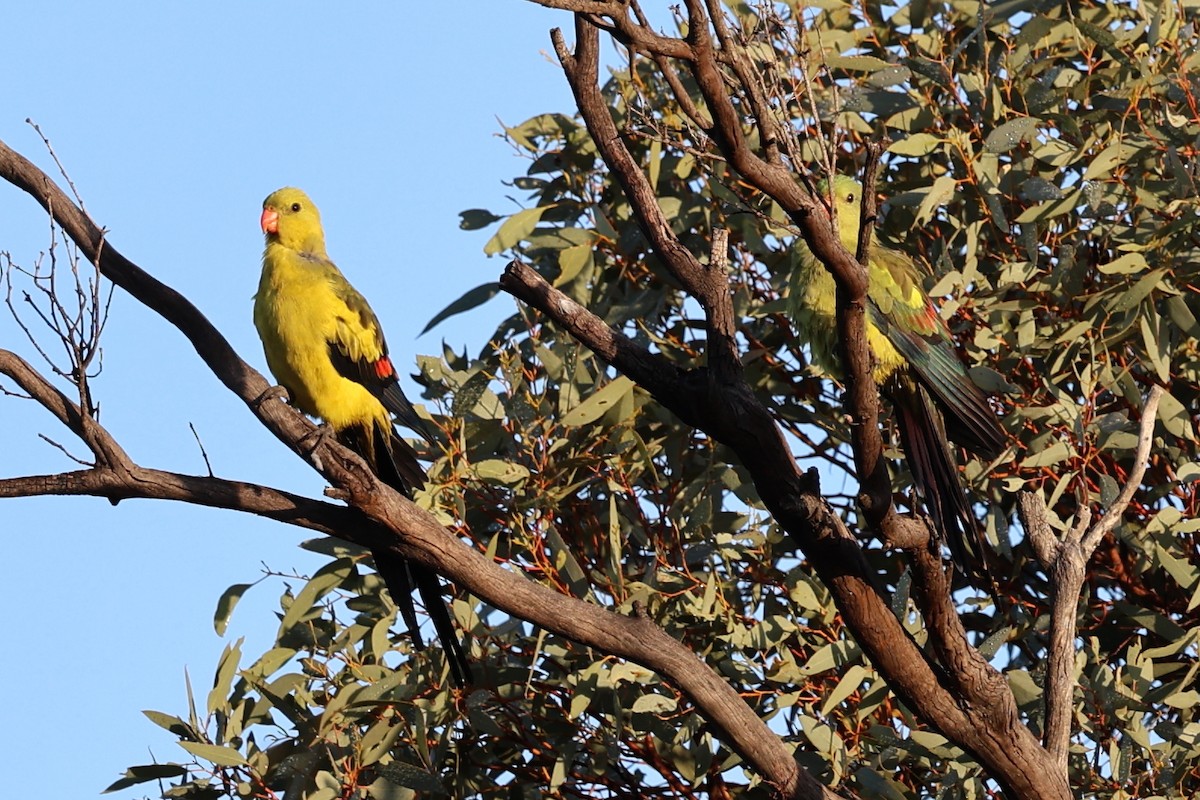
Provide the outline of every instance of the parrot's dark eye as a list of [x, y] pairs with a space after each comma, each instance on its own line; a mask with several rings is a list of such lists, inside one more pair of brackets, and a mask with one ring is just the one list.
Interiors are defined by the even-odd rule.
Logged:
[[846, 198], [847, 202], [854, 202], [855, 198], [855, 196], [853, 193], [849, 193]]
[[291, 209], [293, 213], [299, 212], [301, 209], [301, 204], [297, 202], [292, 204]]

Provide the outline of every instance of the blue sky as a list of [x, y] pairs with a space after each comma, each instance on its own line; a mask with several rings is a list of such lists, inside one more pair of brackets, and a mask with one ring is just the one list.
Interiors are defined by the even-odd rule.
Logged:
[[[569, 91], [549, 52], [549, 27], [570, 27], [570, 17], [515, 0], [449, 3], [357, 3], [331, 14], [329, 4], [173, 4], [9, 2], [5, 8], [7, 74], [0, 84], [0, 138], [48, 171], [54, 168], [26, 117], [48, 134], [92, 214], [123, 253], [194, 301], [253, 366], [266, 369], [249, 317], [262, 246], [258, 218], [263, 196], [286, 183], [305, 188], [323, 211], [330, 253], [376, 308], [398, 364], [440, 351], [441, 341], [475, 352], [513, 302], [504, 296], [417, 339], [428, 318], [469, 288], [498, 276], [504, 261], [481, 253], [489, 233], [459, 231], [457, 211], [477, 207], [511, 213], [521, 195], [500, 183], [525, 169], [495, 132], [539, 112], [571, 110]], [[212, 630], [215, 602], [227, 585], [258, 579], [263, 565], [309, 573], [320, 561], [295, 547], [304, 532], [242, 515], [162, 502], [45, 498], [0, 501], [8, 616], [0, 680], [7, 694], [0, 726], [0, 767], [8, 797], [73, 798], [96, 795], [131, 764], [184, 758], [171, 737], [144, 718], [140, 709], [185, 712], [184, 668], [202, 699], [224, 645], [244, 635], [249, 653], [269, 645], [279, 584], [257, 587], [239, 606], [224, 640]], [[324, 482], [269, 435], [207, 371], [179, 333], [119, 292], [103, 340], [105, 369], [92, 386], [105, 423], [136, 461], [146, 466], [201, 474], [206, 469], [188, 424], [194, 424], [217, 474], [319, 496]], [[75, 466], [37, 436], [41, 432], [83, 456], [84, 450], [32, 403], [0, 396], [0, 476], [56, 472]], [[29, 197], [4, 182], [0, 187], [0, 248], [28, 266], [48, 244], [46, 217]], [[4, 308], [0, 308], [0, 344], [41, 366]]]

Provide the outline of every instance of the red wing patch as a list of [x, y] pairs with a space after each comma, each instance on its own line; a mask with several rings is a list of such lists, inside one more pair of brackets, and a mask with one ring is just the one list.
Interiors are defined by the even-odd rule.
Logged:
[[381, 380], [386, 380], [395, 377], [395, 371], [389, 357], [385, 356], [376, 361], [374, 365], [374, 370], [377, 377]]

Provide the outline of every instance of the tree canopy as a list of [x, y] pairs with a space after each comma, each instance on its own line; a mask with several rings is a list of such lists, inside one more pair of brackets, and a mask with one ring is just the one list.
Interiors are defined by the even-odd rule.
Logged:
[[[346, 505], [136, 466], [91, 415], [83, 369], [70, 399], [12, 352], [0, 351], [0, 370], [82, 437], [97, 463], [53, 481], [0, 480], [0, 495], [90, 493], [113, 498], [157, 496], [263, 514], [324, 534], [303, 544], [331, 561], [304, 582], [281, 585], [278, 638], [264, 654], [233, 645], [181, 712], [148, 715], [177, 736], [188, 758], [131, 768], [118, 787], [160, 778], [169, 797], [637, 796], [954, 797], [1187, 797], [1200, 788], [1196, 629], [1200, 382], [1200, 219], [1195, 167], [1200, 128], [1196, 7], [1190, 3], [733, 3], [693, 0], [667, 10], [613, 0], [540, 0], [573, 26], [552, 40], [578, 107], [540, 115], [503, 131], [528, 166], [512, 181], [526, 208], [510, 215], [464, 210], [463, 229], [494, 229], [484, 251], [510, 262], [499, 282], [473, 288], [429, 321], [432, 327], [505, 291], [519, 301], [477, 351], [421, 355], [416, 368], [441, 444], [424, 447], [431, 487], [411, 504], [382, 486], [332, 442], [301, 446], [310, 430], [188, 305], [116, 251], [30, 164], [4, 147], [0, 173], [43, 203], [102, 274], [184, 331], [220, 380], [329, 479]], [[863, 173], [879, 195], [882, 238], [931, 265], [927, 283], [978, 383], [993, 394], [1011, 445], [1000, 458], [964, 465], [992, 549], [990, 586], [943, 569], [871, 382], [862, 325], [863, 271], [834, 235], [815, 183], [825, 174]], [[478, 684], [457, 692], [436, 649], [415, 654], [368, 559], [369, 547], [391, 548], [455, 580], [454, 616], [466, 632]], [[782, 312], [801, 237], [837, 278], [848, 375], [845, 387], [812, 370], [804, 338]], [[222, 630], [243, 593], [268, 589], [239, 584], [218, 600], [215, 624]]]

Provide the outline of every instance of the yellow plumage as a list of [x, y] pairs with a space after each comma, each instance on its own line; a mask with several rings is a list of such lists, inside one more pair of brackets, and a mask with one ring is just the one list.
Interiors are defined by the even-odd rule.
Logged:
[[[967, 573], [985, 569], [985, 542], [969, 497], [964, 493], [950, 439], [986, 458], [995, 458], [1004, 448], [1006, 438], [984, 393], [975, 385], [956, 352], [948, 330], [922, 286], [923, 273], [915, 259], [872, 240], [867, 265], [869, 285], [866, 309], [866, 335], [875, 360], [872, 377], [893, 404], [904, 448], [916, 488], [925, 501], [937, 538], [949, 545], [956, 561]], [[803, 242], [799, 242], [789, 288], [789, 310], [799, 331], [808, 339], [814, 363], [832, 376], [841, 379], [836, 312], [836, 284], [831, 274]], [[851, 177], [839, 176], [819, 186], [821, 194], [829, 197], [837, 213], [838, 234], [843, 246], [852, 253], [856, 252], [861, 222], [861, 186]]]
[[[293, 404], [306, 413], [321, 418], [337, 432], [354, 425], [391, 427], [391, 418], [382, 403], [363, 385], [339, 373], [329, 355], [330, 343], [338, 343], [352, 360], [373, 363], [384, 356], [378, 323], [363, 300], [328, 258], [318, 210], [301, 190], [284, 188], [271, 195], [263, 206], [278, 213], [278, 236], [268, 238], [258, 292], [255, 297], [254, 319], [272, 375], [288, 390]], [[355, 297], [357, 309], [350, 308]]]
[[[401, 390], [378, 320], [364, 298], [357, 292], [328, 257], [319, 212], [310, 199], [299, 189], [284, 187], [264, 200], [261, 223], [266, 239], [259, 288], [254, 300], [254, 320], [271, 371], [299, 410], [326, 421], [342, 443], [358, 452], [382, 480], [407, 496], [424, 485], [425, 474], [412, 447], [395, 433], [392, 416], [428, 438], [425, 426]], [[423, 646], [411, 594], [414, 583], [420, 592], [448, 658], [451, 677], [460, 688], [470, 681], [467, 659], [442, 598], [437, 575], [383, 551], [373, 553], [377, 565], [418, 647]]]
[[[799, 262], [792, 271], [789, 292], [791, 313], [800, 329], [807, 332], [815, 362], [828, 374], [841, 378], [841, 368], [837, 361], [836, 285], [829, 271], [802, 242], [795, 251]], [[871, 299], [899, 299], [915, 308], [925, 308], [929, 303], [919, 284], [920, 277], [910, 259], [873, 243], [870, 253], [869, 274]], [[856, 251], [861, 221], [861, 187], [854, 179], [839, 175], [834, 181], [832, 202], [836, 205], [839, 236], [844, 247], [852, 254]], [[877, 326], [869, 319], [866, 329], [868, 341], [876, 360], [873, 377], [877, 384], [884, 385], [897, 371], [907, 367], [907, 360]], [[828, 185], [823, 181], [818, 189], [828, 196]], [[898, 255], [905, 263], [891, 264]]]

